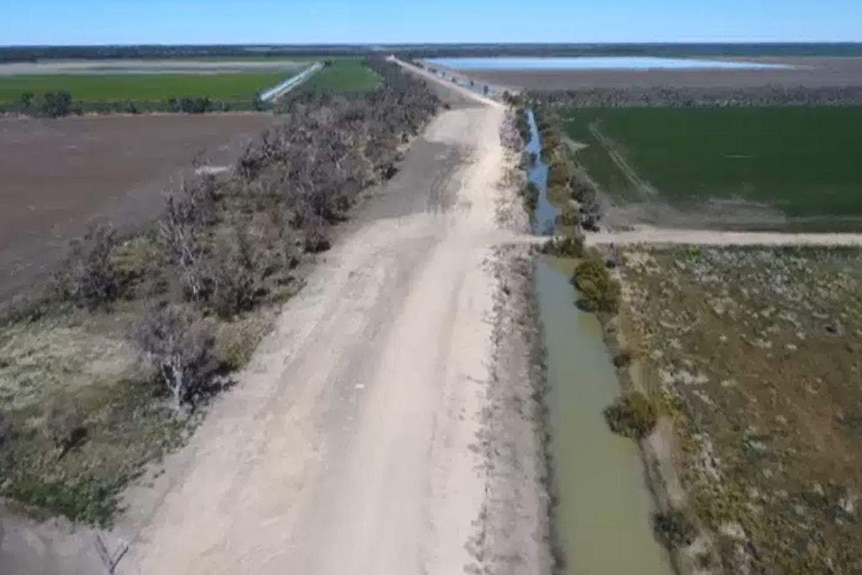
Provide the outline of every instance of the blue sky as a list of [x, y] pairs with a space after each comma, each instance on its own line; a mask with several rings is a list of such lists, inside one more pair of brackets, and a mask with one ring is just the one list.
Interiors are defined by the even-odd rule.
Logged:
[[365, 0], [0, 0], [0, 45], [35, 44], [246, 43], [509, 42], [652, 42], [767, 41], [862, 41], [862, 0]]

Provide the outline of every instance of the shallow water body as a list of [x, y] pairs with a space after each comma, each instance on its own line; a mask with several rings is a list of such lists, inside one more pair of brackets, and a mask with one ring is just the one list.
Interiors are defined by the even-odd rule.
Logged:
[[[612, 433], [604, 420], [603, 410], [621, 393], [616, 371], [603, 339], [602, 329], [596, 316], [581, 311], [574, 305], [576, 294], [567, 274], [550, 258], [541, 258], [536, 265], [535, 284], [543, 330], [549, 391], [546, 400], [549, 407], [550, 447], [557, 501], [554, 513], [555, 539], [565, 557], [565, 575], [670, 575], [672, 571], [666, 553], [653, 536], [650, 519], [653, 504], [646, 483], [637, 443]], [[548, 224], [552, 226], [556, 210], [548, 201], [546, 187], [547, 167], [539, 161], [528, 176], [541, 190], [533, 221], [534, 231], [544, 231]], [[530, 111], [531, 141], [526, 150], [538, 153], [542, 147], [534, 118]]]
[[550, 203], [547, 193], [547, 180], [549, 168], [541, 158], [541, 141], [533, 110], [527, 110], [527, 115], [531, 138], [525, 151], [535, 155], [536, 160], [530, 168], [528, 175], [529, 181], [534, 183], [539, 189], [539, 197], [532, 221], [533, 232], [539, 234], [548, 234], [553, 232], [555, 221], [559, 211]]
[[536, 271], [536, 286], [544, 330], [549, 391], [548, 398], [553, 470], [558, 499], [554, 517], [557, 540], [567, 561], [563, 572], [569, 575], [669, 575], [671, 570], [666, 553], [653, 536], [650, 521], [653, 503], [644, 479], [644, 473], [637, 444], [629, 439], [611, 433], [601, 411], [618, 396], [620, 390], [614, 366], [602, 338], [601, 326], [594, 315], [582, 312], [573, 305], [575, 294], [568, 277], [545, 260], [539, 260]]
[[761, 62], [675, 58], [641, 57], [568, 57], [546, 58], [514, 57], [489, 57], [485, 58], [439, 58], [426, 60], [427, 62], [458, 70], [533, 70], [537, 71], [548, 70], [647, 70], [654, 69], [699, 70], [705, 69], [728, 70], [788, 69], [793, 67], [788, 65]]

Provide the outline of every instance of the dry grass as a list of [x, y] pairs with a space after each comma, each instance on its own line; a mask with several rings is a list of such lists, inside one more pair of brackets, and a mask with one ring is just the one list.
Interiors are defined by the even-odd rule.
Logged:
[[626, 286], [623, 324], [644, 354], [644, 379], [651, 393], [661, 396], [675, 420], [682, 448], [679, 464], [692, 508], [714, 534], [726, 573], [859, 573], [862, 568], [862, 536], [858, 498], [862, 490], [862, 268], [862, 252], [856, 250], [679, 248], [647, 251], [634, 248], [626, 251], [622, 271]]

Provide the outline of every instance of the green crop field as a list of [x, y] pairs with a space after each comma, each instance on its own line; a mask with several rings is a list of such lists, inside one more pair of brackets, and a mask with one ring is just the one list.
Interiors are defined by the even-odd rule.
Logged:
[[289, 71], [272, 72], [240, 72], [205, 74], [95, 74], [80, 75], [64, 74], [7, 76], [0, 77], [0, 103], [9, 103], [20, 99], [23, 93], [30, 92], [38, 96], [47, 92], [64, 90], [70, 93], [75, 101], [94, 102], [136, 101], [141, 102], [166, 100], [171, 98], [194, 97], [206, 97], [221, 101], [250, 101], [258, 93], [279, 83], [291, 75]]
[[603, 190], [622, 200], [644, 199], [654, 192], [661, 198], [678, 205], [694, 205], [709, 198], [742, 199], [770, 205], [793, 217], [862, 215], [862, 108], [688, 108], [571, 109], [562, 113], [565, 131], [570, 138], [588, 146], [577, 151], [575, 157], [586, 169]]
[[353, 93], [367, 92], [376, 89], [380, 84], [380, 78], [375, 72], [366, 66], [361, 59], [342, 58], [332, 60], [330, 65], [312, 76], [302, 87], [302, 91]]

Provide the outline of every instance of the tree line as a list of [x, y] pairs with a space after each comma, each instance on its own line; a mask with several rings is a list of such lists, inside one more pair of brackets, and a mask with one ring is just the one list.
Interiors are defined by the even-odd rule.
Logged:
[[83, 307], [107, 309], [119, 298], [143, 298], [153, 304], [130, 331], [130, 337], [172, 394], [176, 405], [194, 404], [205, 392], [219, 361], [213, 356], [216, 336], [212, 321], [250, 311], [286, 284], [304, 253], [316, 253], [330, 248], [330, 227], [345, 219], [361, 191], [396, 174], [401, 146], [415, 137], [441, 105], [424, 83], [405, 75], [397, 65], [376, 59], [368, 64], [384, 79], [381, 89], [359, 97], [308, 94], [278, 105], [284, 120], [247, 146], [230, 176], [199, 175], [168, 190], [164, 212], [156, 229], [144, 236], [147, 265], [132, 272], [117, 266], [117, 253], [125, 244], [111, 230], [97, 227], [76, 243], [55, 283], [62, 298]]
[[247, 101], [230, 101], [214, 100], [205, 96], [188, 96], [157, 101], [86, 101], [76, 100], [68, 90], [56, 90], [37, 95], [32, 92], [25, 92], [15, 101], [5, 104], [0, 104], [0, 114], [17, 114], [35, 117], [44, 117], [55, 118], [88, 113], [103, 114], [138, 114], [158, 112], [200, 114], [215, 112], [242, 111], [262, 111], [272, 109], [272, 104], [260, 100], [257, 96]]

